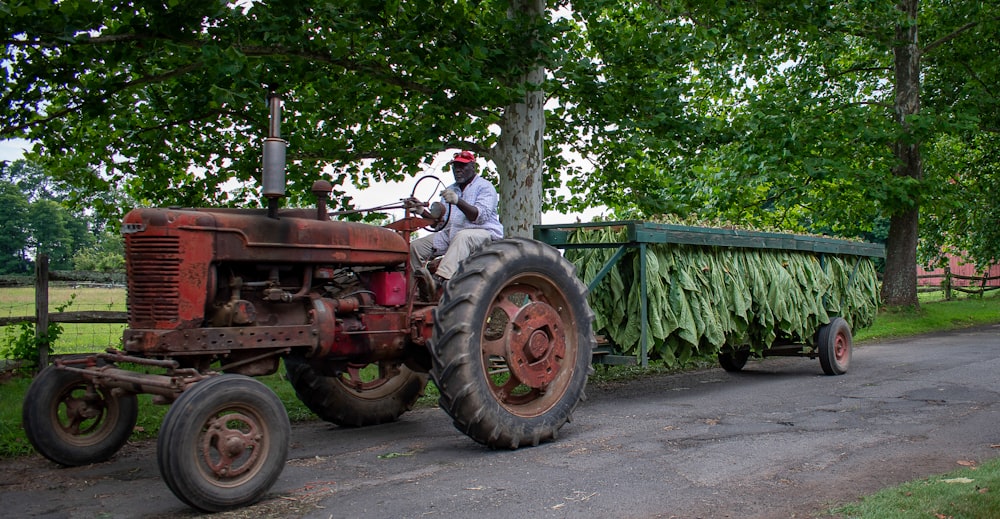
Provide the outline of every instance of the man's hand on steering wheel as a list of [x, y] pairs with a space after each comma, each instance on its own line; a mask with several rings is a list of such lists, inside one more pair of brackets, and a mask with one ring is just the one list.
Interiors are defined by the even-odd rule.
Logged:
[[403, 199], [403, 206], [407, 211], [415, 213], [419, 211], [423, 211], [427, 204], [426, 204], [417, 198], [413, 196]]
[[[431, 225], [424, 227], [428, 231], [436, 232], [446, 227], [450, 219], [451, 213], [451, 205], [445, 206], [439, 202], [423, 201], [416, 196], [418, 186], [425, 180], [434, 180], [440, 188], [445, 186], [437, 177], [431, 175], [427, 175], [418, 179], [409, 197], [403, 200], [403, 205], [409, 213], [434, 221]], [[459, 199], [457, 193], [453, 193], [456, 203]], [[441, 194], [442, 198], [450, 190], [446, 190]]]

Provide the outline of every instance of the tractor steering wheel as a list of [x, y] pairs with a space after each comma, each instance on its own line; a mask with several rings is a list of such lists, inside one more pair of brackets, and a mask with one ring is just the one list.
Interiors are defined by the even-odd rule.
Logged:
[[422, 202], [419, 206], [407, 208], [408, 211], [420, 215], [425, 208], [430, 215], [436, 222], [423, 228], [429, 231], [436, 232], [444, 229], [450, 220], [451, 208], [451, 204], [442, 204], [436, 201], [432, 202], [446, 186], [438, 177], [431, 175], [425, 175], [417, 180], [410, 194], [410, 199], [421, 200], [417, 196], [417, 191], [421, 183], [426, 180], [430, 179], [438, 183], [434, 186], [426, 202]]

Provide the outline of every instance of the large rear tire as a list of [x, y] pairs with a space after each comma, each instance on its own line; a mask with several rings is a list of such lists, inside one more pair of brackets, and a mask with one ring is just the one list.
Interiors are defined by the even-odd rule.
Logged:
[[282, 402], [267, 386], [246, 376], [226, 374], [199, 382], [183, 393], [171, 407], [164, 419], [157, 441], [157, 459], [161, 476], [175, 496], [187, 504], [202, 511], [217, 512], [250, 504], [264, 495], [280, 475], [286, 462], [290, 433], [290, 424]]
[[27, 438], [34, 448], [46, 458], [56, 463], [67, 466], [78, 466], [105, 461], [111, 457], [127, 442], [137, 421], [138, 407], [136, 394], [127, 393], [123, 394], [93, 384], [80, 374], [59, 369], [54, 366], [49, 366], [36, 376], [26, 393], [22, 409], [22, 421]]
[[286, 371], [299, 399], [322, 420], [346, 427], [362, 427], [395, 421], [405, 412], [411, 409], [424, 391], [428, 376], [414, 371], [403, 365], [397, 365], [384, 362], [373, 365], [351, 365], [339, 376], [326, 376], [319, 372], [303, 357], [291, 356], [285, 358]]
[[516, 448], [555, 439], [559, 429], [570, 419], [577, 405], [583, 400], [595, 339], [592, 328], [593, 314], [587, 303], [587, 290], [575, 274], [573, 265], [564, 259], [556, 249], [534, 240], [510, 239], [495, 242], [465, 260], [446, 287], [439, 307], [435, 310], [432, 340], [432, 376], [440, 392], [439, 404], [452, 418], [456, 427], [476, 441], [493, 448]]

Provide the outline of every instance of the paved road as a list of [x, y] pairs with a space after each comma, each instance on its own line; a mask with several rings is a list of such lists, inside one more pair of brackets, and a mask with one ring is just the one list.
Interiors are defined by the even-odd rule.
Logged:
[[[228, 517], [388, 518], [469, 517], [508, 519], [515, 518], [611, 517], [626, 518], [812, 517], [833, 504], [903, 481], [960, 468], [959, 463], [997, 457], [1000, 440], [1000, 325], [856, 347], [850, 373], [837, 377], [823, 376], [818, 362], [794, 357], [751, 361], [743, 373], [731, 374], [717, 368], [599, 387], [590, 385], [587, 400], [556, 442], [517, 451], [487, 451], [455, 430], [442, 410], [424, 409], [409, 413], [398, 423], [363, 429], [341, 429], [321, 423], [296, 424], [287, 467], [265, 502]], [[129, 445], [110, 463], [61, 470], [37, 457], [0, 463], [0, 499], [7, 517], [187, 517], [195, 515], [172, 496], [158, 476], [152, 442]]]

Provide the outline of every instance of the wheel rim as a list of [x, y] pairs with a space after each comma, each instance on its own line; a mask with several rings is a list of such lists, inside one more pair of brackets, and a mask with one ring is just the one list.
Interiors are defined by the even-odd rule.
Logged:
[[834, 356], [837, 363], [842, 366], [848, 362], [849, 358], [850, 350], [847, 339], [844, 333], [838, 333], [834, 339]]
[[206, 480], [223, 487], [235, 487], [254, 477], [262, 469], [262, 462], [267, 456], [269, 434], [267, 433], [265, 421], [251, 409], [241, 408], [228, 408], [214, 413], [207, 418], [200, 434], [198, 455], [199, 467], [207, 476]]
[[495, 400], [512, 414], [528, 417], [540, 415], [557, 403], [570, 385], [572, 369], [562, 369], [575, 364], [576, 348], [576, 337], [571, 333], [573, 316], [559, 314], [569, 312], [564, 295], [548, 277], [537, 275], [522, 275], [511, 280], [493, 299], [488, 309], [481, 334], [482, 366]]
[[52, 423], [58, 426], [56, 430], [57, 434], [68, 444], [87, 445], [100, 441], [107, 435], [109, 421], [107, 416], [114, 416], [114, 413], [109, 414], [109, 406], [114, 405], [112, 400], [106, 398], [101, 390], [92, 385], [83, 383], [77, 383], [66, 387], [61, 393], [60, 397], [54, 401], [52, 409], [53, 417]]
[[398, 366], [381, 362], [376, 364], [348, 364], [347, 368], [337, 379], [344, 387], [350, 390], [358, 398], [375, 400], [383, 398], [385, 394], [390, 394], [401, 384], [405, 382], [402, 377], [398, 377], [400, 370]]

